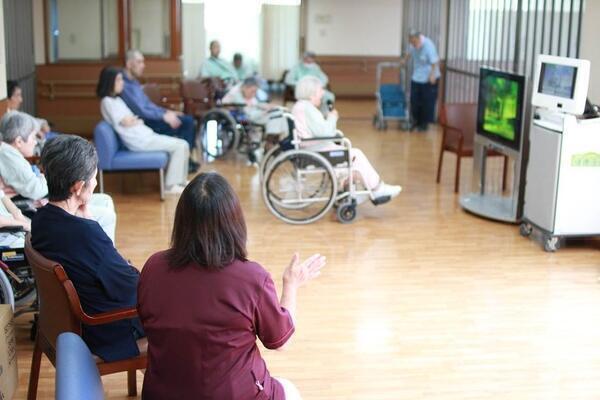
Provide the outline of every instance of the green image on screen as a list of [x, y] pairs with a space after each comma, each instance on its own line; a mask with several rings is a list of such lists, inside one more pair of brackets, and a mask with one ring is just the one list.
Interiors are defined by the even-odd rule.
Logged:
[[515, 120], [517, 116], [518, 98], [518, 93], [519, 87], [517, 82], [497, 76], [487, 76], [485, 82], [487, 89], [486, 103], [485, 103], [483, 119], [483, 129], [487, 132], [497, 135], [507, 140], [515, 141]]

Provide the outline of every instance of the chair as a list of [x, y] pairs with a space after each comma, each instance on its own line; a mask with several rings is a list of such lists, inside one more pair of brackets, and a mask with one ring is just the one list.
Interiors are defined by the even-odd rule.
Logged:
[[197, 120], [201, 119], [207, 111], [214, 107], [215, 103], [215, 90], [210, 80], [206, 79], [201, 80], [196, 79], [192, 80], [183, 80], [181, 88], [185, 114], [194, 116]]
[[[40, 304], [37, 331], [32, 359], [28, 393], [28, 400], [35, 400], [37, 396], [37, 390], [42, 353], [46, 355], [52, 364], [56, 366], [56, 343], [58, 335], [64, 332], [72, 332], [81, 336], [82, 324], [93, 325], [99, 325], [137, 317], [137, 312], [136, 308], [116, 310], [90, 316], [83, 311], [78, 295], [73, 284], [69, 279], [61, 265], [45, 258], [34, 249], [31, 244], [31, 235], [27, 234], [25, 241], [25, 254], [32, 267], [37, 285]], [[147, 355], [144, 348], [139, 356], [128, 359], [111, 362], [105, 362], [97, 357], [95, 359], [100, 375], [104, 375], [127, 371], [128, 377], [128, 396], [137, 396], [136, 370], [145, 369], [147, 365]], [[148, 342], [143, 338], [145, 347]]]
[[168, 164], [169, 158], [167, 153], [162, 151], [140, 152], [133, 152], [126, 149], [119, 139], [115, 131], [107, 122], [101, 121], [96, 126], [94, 130], [94, 140], [98, 154], [99, 161], [98, 164], [99, 188], [102, 194], [104, 191], [103, 175], [105, 171], [110, 172], [140, 171], [151, 170], [158, 170], [160, 182], [160, 199], [164, 200], [164, 170]]
[[295, 86], [286, 84], [285, 81], [286, 75], [288, 74], [289, 70], [285, 70], [282, 75], [282, 76], [280, 80], [280, 84], [282, 84], [284, 88], [283, 93], [283, 103], [284, 107], [288, 102], [294, 102], [296, 101], [295, 94], [294, 89], [295, 91]]
[[59, 335], [57, 339], [55, 395], [55, 400], [78, 400], [82, 399], [93, 400], [104, 400], [104, 395], [103, 386], [97, 366], [94, 357], [85, 343], [80, 336], [71, 332], [64, 332]]
[[160, 106], [165, 107], [167, 101], [166, 97], [161, 94], [160, 90], [160, 86], [156, 83], [145, 83], [143, 87], [144, 92], [152, 102]]
[[[437, 177], [436, 182], [439, 183], [441, 178], [441, 172], [444, 152], [448, 151], [456, 154], [456, 165], [454, 190], [457, 194], [459, 187], [461, 157], [473, 157], [473, 147], [474, 135], [476, 127], [477, 111], [477, 104], [471, 103], [455, 103], [451, 104], [443, 104], [440, 110], [439, 117], [440, 124], [443, 130], [442, 141], [437, 172]], [[489, 156], [503, 156], [503, 173], [502, 190], [506, 190], [506, 182], [508, 157], [491, 150], [488, 153]]]

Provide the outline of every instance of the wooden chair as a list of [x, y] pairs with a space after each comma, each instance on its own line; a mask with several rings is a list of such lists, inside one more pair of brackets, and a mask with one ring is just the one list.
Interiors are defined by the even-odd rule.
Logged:
[[[40, 306], [36, 337], [32, 359], [28, 393], [28, 400], [36, 400], [42, 352], [46, 355], [52, 364], [56, 366], [56, 343], [58, 335], [64, 332], [72, 332], [81, 336], [82, 324], [93, 325], [99, 325], [137, 317], [137, 312], [136, 308], [116, 310], [90, 316], [83, 311], [78, 295], [73, 284], [69, 279], [61, 265], [45, 258], [31, 247], [31, 234], [27, 234], [25, 242], [25, 253], [34, 273], [35, 279], [37, 284]], [[146, 368], [147, 362], [147, 341], [143, 339], [137, 342], [142, 351], [139, 356], [128, 359], [112, 362], [107, 362], [95, 357], [100, 375], [104, 375], [127, 371], [128, 375], [128, 396], [137, 396], [136, 370]]]
[[209, 78], [207, 79], [203, 79], [183, 80], [181, 87], [181, 93], [184, 105], [184, 114], [191, 115], [198, 120], [200, 120], [206, 112], [215, 106], [216, 88], [214, 84], [215, 82]]
[[143, 87], [144, 92], [152, 102], [162, 107], [167, 107], [167, 101], [166, 97], [161, 94], [160, 87], [157, 83], [145, 83]]
[[[440, 182], [444, 151], [456, 153], [456, 166], [454, 191], [458, 193], [460, 175], [461, 157], [473, 157], [473, 144], [476, 127], [477, 113], [477, 104], [471, 103], [456, 103], [454, 104], [443, 104], [440, 110], [439, 117], [439, 121], [443, 131], [442, 141], [437, 172], [437, 176], [436, 183]], [[502, 190], [506, 190], [506, 182], [508, 157], [493, 151], [489, 151], [488, 156], [503, 156], [503, 173]]]

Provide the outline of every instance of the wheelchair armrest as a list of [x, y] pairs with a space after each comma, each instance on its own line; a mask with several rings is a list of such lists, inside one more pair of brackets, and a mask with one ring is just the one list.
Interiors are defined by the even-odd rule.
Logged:
[[10, 226], [0, 227], [0, 233], [13, 233], [26, 232], [24, 228], [22, 226], [18, 226], [16, 225], [14, 226]]
[[222, 107], [229, 108], [243, 108], [247, 106], [245, 103], [222, 103], [220, 104]]
[[328, 141], [343, 141], [341, 140], [345, 138], [343, 136], [339, 136], [335, 135], [337, 136], [322, 137], [305, 139], [301, 139], [301, 142], [309, 142]]

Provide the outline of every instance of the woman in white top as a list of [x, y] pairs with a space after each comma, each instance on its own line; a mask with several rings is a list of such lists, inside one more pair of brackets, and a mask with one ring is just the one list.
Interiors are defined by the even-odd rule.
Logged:
[[164, 151], [169, 153], [169, 162], [166, 170], [165, 179], [166, 192], [170, 194], [177, 194], [182, 192], [187, 182], [189, 147], [185, 140], [158, 134], [144, 124], [143, 120], [136, 116], [119, 96], [123, 89], [124, 85], [122, 69], [112, 66], [107, 66], [101, 72], [97, 88], [97, 95], [101, 100], [101, 113], [103, 117], [115, 130], [124, 144], [129, 150], [138, 152], [147, 151]]
[[[337, 135], [336, 127], [339, 113], [335, 110], [330, 111], [325, 118], [319, 108], [324, 94], [323, 83], [315, 76], [306, 76], [298, 81], [295, 90], [295, 96], [298, 100], [292, 109], [297, 131], [301, 139], [306, 139], [322, 137], [332, 137]], [[359, 173], [365, 186], [372, 191], [375, 198], [388, 196], [392, 198], [397, 196], [402, 190], [401, 186], [385, 184], [380, 177], [365, 155], [360, 149], [352, 148], [351, 153], [353, 165], [353, 170]], [[325, 151], [343, 147], [332, 142], [307, 143], [301, 146], [316, 151]]]

